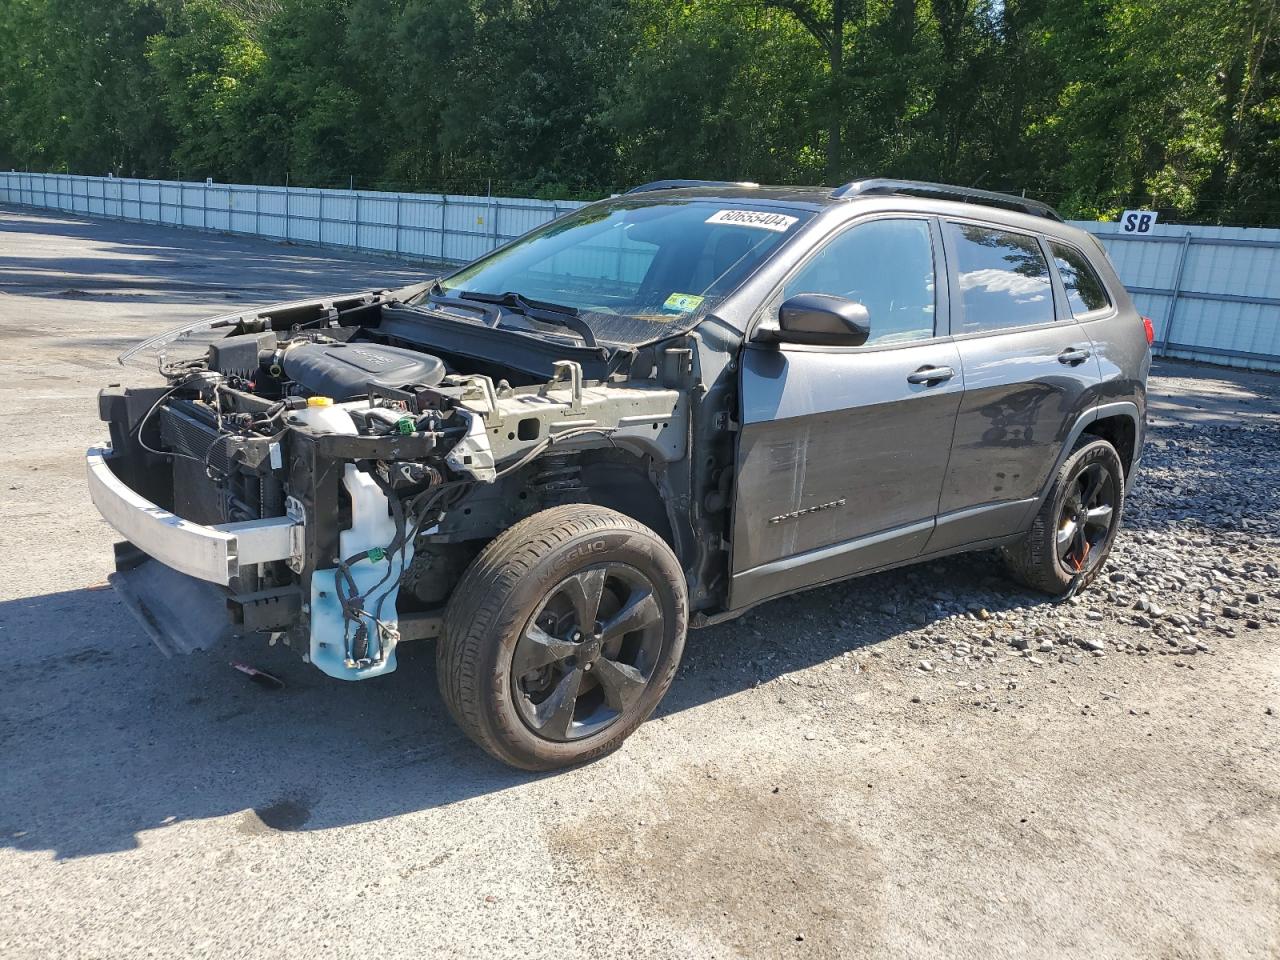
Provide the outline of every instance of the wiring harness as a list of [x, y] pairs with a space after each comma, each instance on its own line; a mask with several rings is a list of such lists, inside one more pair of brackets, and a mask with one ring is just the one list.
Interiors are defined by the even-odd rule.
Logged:
[[[437, 524], [452, 505], [463, 499], [477, 483], [467, 479], [445, 481], [407, 498], [397, 495], [391, 484], [372, 473], [373, 478], [389, 501], [396, 530], [393, 540], [387, 546], [363, 550], [338, 562], [335, 580], [337, 596], [344, 618], [344, 653], [347, 666], [362, 667], [380, 661], [399, 638], [397, 629], [382, 617], [384, 602], [391, 591], [387, 587], [394, 576], [399, 582], [407, 571], [407, 550], [430, 519]], [[546, 438], [515, 461], [497, 472], [495, 480], [512, 474], [530, 463], [552, 446], [583, 435], [602, 434], [611, 441], [616, 428], [582, 427]], [[371, 588], [361, 593], [352, 570], [353, 565], [365, 560], [388, 563], [386, 572]], [[376, 644], [370, 631], [368, 621], [376, 627]], [[369, 611], [367, 599], [377, 597]]]

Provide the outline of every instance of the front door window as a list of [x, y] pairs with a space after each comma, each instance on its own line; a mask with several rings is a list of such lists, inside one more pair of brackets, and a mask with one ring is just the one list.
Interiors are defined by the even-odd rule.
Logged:
[[784, 287], [783, 299], [802, 293], [818, 293], [842, 297], [866, 306], [872, 330], [867, 345], [886, 345], [934, 337], [936, 294], [931, 232], [927, 221], [915, 219], [883, 219], [860, 224], [829, 241]]

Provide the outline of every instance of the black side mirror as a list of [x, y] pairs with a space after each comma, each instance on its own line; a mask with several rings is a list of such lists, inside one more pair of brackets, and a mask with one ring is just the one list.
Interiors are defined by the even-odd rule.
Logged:
[[870, 334], [869, 312], [863, 304], [836, 296], [814, 293], [801, 293], [788, 298], [779, 309], [779, 329], [771, 338], [786, 342], [813, 344], [831, 344], [859, 346], [866, 342]]

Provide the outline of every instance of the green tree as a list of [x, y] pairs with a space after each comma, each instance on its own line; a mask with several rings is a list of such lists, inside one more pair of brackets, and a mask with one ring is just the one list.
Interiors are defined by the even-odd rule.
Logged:
[[810, 105], [825, 83], [824, 68], [813, 60], [811, 38], [787, 16], [726, 0], [681, 7], [655, 1], [643, 10], [642, 37], [612, 87], [604, 119], [618, 146], [618, 184], [663, 177], [696, 177], [774, 182], [813, 182], [823, 177], [823, 118]]
[[0, 16], [0, 75], [10, 162], [81, 173], [127, 173], [160, 169], [172, 142], [172, 134], [154, 109], [155, 82], [145, 60], [146, 41], [163, 24], [158, 8], [145, 0], [9, 0]]
[[476, 190], [491, 179], [507, 192], [592, 196], [657, 176], [802, 182], [888, 174], [1028, 192], [1079, 216], [1107, 215], [1131, 204], [1154, 203], [1183, 218], [1235, 222], [1280, 222], [1280, 0], [6, 0], [0, 7], [0, 165], [92, 173], [203, 176], [251, 181]]
[[186, 175], [228, 179], [239, 173], [245, 152], [241, 140], [253, 122], [248, 107], [248, 94], [266, 59], [262, 48], [250, 35], [249, 25], [227, 5], [213, 0], [190, 0], [174, 6], [167, 17], [166, 31], [151, 38], [147, 57], [159, 82], [166, 113], [177, 137], [170, 164]]

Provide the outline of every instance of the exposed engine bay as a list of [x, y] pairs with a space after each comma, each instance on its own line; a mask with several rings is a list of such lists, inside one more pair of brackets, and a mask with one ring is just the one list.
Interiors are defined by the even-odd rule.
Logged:
[[[690, 396], [697, 379], [695, 352], [686, 334], [655, 346], [614, 348], [568, 333], [499, 329], [487, 304], [461, 310], [415, 302], [423, 287], [304, 302], [205, 322], [143, 344], [127, 356], [154, 353], [167, 387], [105, 389], [100, 414], [111, 426], [111, 449], [102, 451], [105, 484], [119, 483], [177, 529], [230, 536], [226, 576], [184, 566], [185, 557], [155, 557], [129, 543], [117, 545], [118, 586], [162, 646], [190, 649], [218, 638], [177, 636], [167, 604], [226, 606], [221, 631], [285, 642], [330, 676], [358, 680], [394, 670], [398, 642], [437, 635], [444, 605], [469, 562], [493, 536], [534, 512], [565, 503], [594, 502], [622, 509], [661, 531], [691, 559], [691, 583], [721, 544], [690, 526]], [[220, 335], [198, 356], [175, 359], [171, 353], [195, 329]], [[103, 515], [112, 520], [106, 494], [91, 486]], [[698, 471], [703, 489], [715, 482], [709, 466]], [[175, 575], [192, 595], [180, 601]]]

